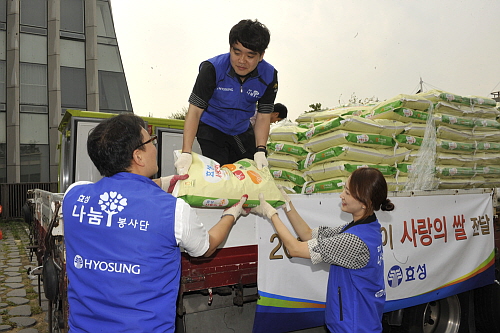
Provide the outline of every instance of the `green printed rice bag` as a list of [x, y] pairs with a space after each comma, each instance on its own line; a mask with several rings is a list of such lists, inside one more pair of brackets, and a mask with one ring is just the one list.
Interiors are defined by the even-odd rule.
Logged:
[[475, 167], [466, 167], [444, 166], [438, 166], [436, 169], [438, 176], [443, 177], [452, 177], [467, 178], [476, 176], [491, 177], [500, 177], [500, 168], [495, 166]]
[[401, 94], [382, 102], [375, 106], [372, 111], [372, 115], [384, 113], [399, 108], [405, 108], [424, 111], [428, 109], [431, 105], [427, 99], [418, 95], [411, 95]]
[[309, 179], [313, 181], [318, 181], [330, 178], [343, 177], [347, 177], [354, 171], [359, 168], [366, 167], [376, 168], [380, 170], [383, 175], [387, 176], [396, 174], [396, 168], [392, 166], [380, 164], [368, 164], [352, 162], [347, 163], [343, 161], [336, 161], [332, 162], [327, 162], [318, 164], [311, 167], [311, 168], [304, 172], [304, 176]]
[[409, 153], [409, 150], [403, 147], [395, 149], [378, 149], [362, 147], [358, 147], [350, 145], [341, 145], [343, 146], [332, 147], [317, 153], [310, 153], [305, 160], [300, 162], [302, 169], [308, 168], [314, 164], [327, 162], [328, 161], [341, 161], [339, 160], [352, 161], [374, 164], [392, 164], [403, 161]]
[[430, 115], [424, 111], [415, 110], [407, 108], [395, 108], [397, 109], [388, 110], [384, 112], [380, 113], [373, 113], [370, 119], [390, 119], [408, 123], [409, 122], [414, 122], [425, 123]]
[[481, 141], [496, 142], [500, 141], [500, 131], [483, 131], [466, 129], [462, 129], [458, 130], [447, 126], [438, 126], [436, 131], [436, 135], [438, 138], [450, 140], [455, 141], [461, 141], [465, 142], [474, 141]]
[[327, 149], [327, 148], [349, 143], [365, 147], [384, 148], [395, 147], [395, 142], [392, 137], [375, 134], [352, 133], [344, 131], [335, 131], [330, 133], [314, 137], [304, 144], [304, 146], [308, 151], [317, 152]]
[[329, 193], [342, 192], [346, 183], [347, 177], [341, 177], [337, 178], [328, 179], [316, 182], [311, 182], [304, 184], [302, 190], [302, 194], [325, 193]]
[[434, 112], [447, 114], [460, 117], [475, 117], [491, 119], [496, 119], [500, 112], [493, 106], [489, 107], [472, 107], [464, 105], [456, 104], [452, 104], [445, 102], [438, 102], [434, 108]]
[[496, 101], [492, 99], [484, 97], [474, 96], [462, 96], [438, 90], [433, 90], [417, 94], [416, 95], [427, 99], [433, 102], [437, 103], [441, 101], [466, 105], [476, 105], [488, 107], [496, 107]]
[[[242, 159], [233, 164], [229, 164], [221, 166], [213, 160], [201, 155], [192, 152], [193, 161], [188, 173], [189, 179], [178, 181], [172, 194], [177, 197], [181, 198], [193, 207], [205, 207], [220, 208], [229, 207], [238, 202], [244, 194], [249, 195], [244, 207], [255, 207], [259, 205], [259, 193], [264, 193], [267, 202], [275, 208], [284, 204], [284, 199], [267, 167], [260, 170], [257, 169], [254, 161], [249, 159]], [[176, 158], [181, 154], [178, 149], [175, 153]]]
[[277, 169], [272, 167], [271, 166], [270, 171], [274, 179], [281, 179], [288, 180], [296, 184], [297, 185], [303, 185], [305, 182], [302, 172], [296, 171], [297, 170], [286, 169], [280, 168], [282, 169]]
[[422, 144], [424, 138], [420, 137], [413, 136], [409, 135], [401, 134], [395, 137], [395, 141], [398, 142], [399, 146], [405, 147], [409, 149], [419, 149]]
[[406, 176], [415, 169], [411, 163], [397, 163], [397, 169], [401, 175]]
[[309, 152], [309, 151], [305, 150], [302, 144], [296, 144], [288, 142], [269, 142], [267, 145], [268, 150], [272, 152], [281, 153], [286, 154], [293, 155], [305, 158]]
[[435, 114], [435, 120], [436, 124], [445, 124], [450, 127], [460, 129], [479, 128], [484, 131], [487, 130], [500, 130], [500, 123], [495, 120], [480, 118], [475, 118], [457, 117], [449, 115], [443, 114]]
[[500, 152], [500, 143], [488, 142], [473, 142], [471, 143], [465, 142], [449, 141], [445, 140], [439, 139], [437, 141], [437, 149], [440, 151], [454, 151], [473, 152], [478, 150], [481, 151], [485, 151]]
[[305, 132], [297, 134], [299, 141], [306, 141], [310, 139], [315, 136], [321, 135], [337, 130], [341, 130], [364, 133], [368, 133], [379, 134], [384, 130], [384, 126], [371, 119], [354, 116], [346, 116], [337, 118], [314, 127]]
[[475, 165], [480, 166], [492, 165], [496, 165], [500, 164], [500, 154], [496, 153], [489, 153], [477, 152], [473, 154], [463, 154], [445, 153], [441, 152], [436, 155], [436, 163], [442, 165], [451, 165], [461, 167], [474, 167]]

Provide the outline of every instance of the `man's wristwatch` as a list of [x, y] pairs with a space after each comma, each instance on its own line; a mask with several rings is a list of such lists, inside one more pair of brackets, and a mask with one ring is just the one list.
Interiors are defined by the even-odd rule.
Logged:
[[266, 157], [267, 157], [268, 154], [267, 147], [263, 145], [260, 145], [256, 147], [256, 152], [264, 152]]

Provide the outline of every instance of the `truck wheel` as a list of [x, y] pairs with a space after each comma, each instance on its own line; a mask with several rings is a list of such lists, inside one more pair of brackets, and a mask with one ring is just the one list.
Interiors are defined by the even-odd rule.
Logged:
[[439, 300], [419, 305], [405, 309], [403, 317], [403, 326], [405, 332], [414, 333], [459, 333], [461, 314], [460, 302], [458, 296], [454, 295], [449, 297]]
[[479, 332], [500, 332], [500, 287], [497, 283], [493, 283], [474, 290], [475, 294], [475, 307], [476, 325]]

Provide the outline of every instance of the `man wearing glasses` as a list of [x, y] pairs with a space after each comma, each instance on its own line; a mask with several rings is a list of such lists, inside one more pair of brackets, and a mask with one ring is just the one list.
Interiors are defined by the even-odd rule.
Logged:
[[103, 177], [96, 183], [78, 182], [71, 185], [66, 192], [63, 201], [63, 209], [68, 281], [69, 322], [70, 332], [174, 332], [176, 302], [180, 279], [180, 246], [192, 256], [210, 256], [225, 239], [238, 216], [245, 212], [243, 208], [246, 196], [238, 203], [224, 212], [219, 222], [207, 231], [198, 219], [195, 211], [186, 203], [167, 192], [176, 181], [172, 176], [160, 178], [157, 183], [150, 178], [158, 172], [157, 159], [156, 136], [150, 137], [141, 118], [130, 114], [123, 114], [103, 121], [89, 134], [87, 145], [88, 154]]

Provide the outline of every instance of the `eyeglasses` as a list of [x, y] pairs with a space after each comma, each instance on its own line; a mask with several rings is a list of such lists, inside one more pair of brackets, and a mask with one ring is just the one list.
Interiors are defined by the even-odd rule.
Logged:
[[150, 139], [144, 142], [138, 146], [133, 150], [135, 150], [151, 142], [156, 145], [157, 137], [158, 136], [154, 135], [150, 137]]

